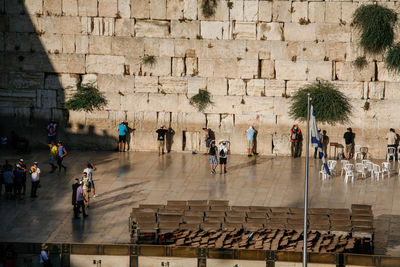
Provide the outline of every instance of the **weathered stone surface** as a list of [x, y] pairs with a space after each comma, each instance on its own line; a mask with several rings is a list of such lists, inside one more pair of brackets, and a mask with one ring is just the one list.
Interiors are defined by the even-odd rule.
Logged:
[[308, 1], [306, 2], [293, 2], [292, 5], [293, 8], [292, 19], [291, 21], [294, 23], [300, 23], [298, 22], [302, 19], [307, 21], [308, 19], [308, 7], [309, 3]]
[[307, 64], [308, 75], [307, 78], [309, 81], [320, 80], [332, 80], [332, 62], [328, 61], [317, 62], [313, 61], [309, 61]]
[[373, 81], [375, 77], [375, 68], [373, 63], [372, 62], [365, 66], [362, 70], [354, 69], [353, 64], [352, 62], [336, 62], [335, 67], [336, 68], [335, 73], [338, 80], [349, 81]]
[[183, 12], [184, 14], [184, 18], [189, 19], [196, 20], [197, 18], [197, 1], [195, 0], [184, 0], [184, 8]]
[[[43, 12], [43, 1], [31, 0], [24, 0], [25, 8], [28, 14], [42, 14]], [[0, 2], [0, 11], [4, 11], [4, 1], [5, 0], [1, 1]], [[75, 15], [77, 14], [72, 14]], [[63, 0], [65, 1], [67, 0]]]
[[55, 90], [62, 89], [76, 90], [76, 86], [79, 81], [79, 76], [76, 74], [49, 74], [51, 75], [46, 75], [45, 80], [45, 89], [51, 89]]
[[197, 58], [185, 58], [185, 61], [186, 75], [197, 75], [199, 71], [198, 72]]
[[222, 78], [208, 78], [207, 81], [207, 91], [208, 91], [213, 95], [227, 95], [227, 85], [228, 83], [226, 79]]
[[175, 20], [182, 19], [183, 17], [184, 6], [184, 2], [181, 0], [167, 0], [167, 19]]
[[92, 85], [97, 86], [97, 74], [84, 74], [86, 75], [82, 75], [81, 78], [82, 84], [94, 84]]
[[377, 63], [378, 75], [378, 80], [381, 81], [396, 82], [400, 82], [400, 76], [392, 72], [390, 72], [386, 69], [385, 64], [384, 62], [379, 62]]
[[[72, 0], [62, 0], [62, 13], [63, 15], [72, 16], [77, 16], [78, 14], [78, 1]], [[41, 4], [41, 1], [37, 1], [35, 2], [40, 2]]]
[[80, 35], [76, 36], [76, 53], [81, 54], [87, 54], [88, 52], [88, 36], [78, 36]]
[[157, 56], [156, 61], [153, 65], [149, 64], [142, 64], [142, 71], [143, 75], [158, 76], [167, 76], [171, 75], [171, 58], [169, 57], [158, 57]]
[[347, 59], [347, 43], [341, 42], [326, 42], [325, 47], [326, 45], [326, 55], [328, 60], [335, 61], [343, 61]]
[[18, 89], [40, 89], [44, 87], [44, 73], [32, 73], [14, 72], [10, 72], [9, 75], [9, 82], [8, 84], [9, 88]]
[[259, 1], [259, 5], [258, 16], [259, 21], [270, 22], [272, 19], [272, 1]]
[[169, 36], [169, 22], [163, 21], [155, 21], [137, 20], [135, 26], [136, 36], [139, 37], [165, 37]]
[[311, 84], [311, 82], [305, 81], [287, 81], [286, 85], [286, 89], [285, 93], [287, 97], [293, 96], [295, 92], [301, 88], [306, 86], [307, 85]]
[[198, 19], [204, 21], [202, 20], [215, 21], [225, 21], [229, 20], [229, 8], [228, 8], [226, 3], [224, 3], [218, 4], [216, 8], [215, 7], [215, 12], [213, 16], [206, 18], [203, 13], [201, 7], [202, 3], [201, 1], [197, 1], [198, 9]]
[[130, 94], [134, 92], [135, 90], [135, 77], [133, 76], [121, 75], [103, 75], [101, 74], [97, 75], [97, 83], [99, 91], [117, 93]]
[[187, 88], [188, 84], [187, 82], [187, 78], [181, 77], [160, 77], [159, 79], [159, 83], [160, 87], [159, 88], [161, 93], [174, 94], [183, 94], [187, 93]]
[[354, 99], [361, 99], [363, 96], [364, 98], [364, 86], [363, 82], [353, 82], [335, 81], [334, 83], [337, 88], [347, 96]]
[[159, 45], [159, 55], [162, 56], [167, 56], [171, 57], [175, 56], [174, 45], [174, 41], [169, 39], [161, 39]]
[[307, 78], [307, 62], [301, 61], [294, 62], [290, 61], [285, 61], [277, 60], [275, 61], [276, 79], [281, 80], [306, 80]]
[[125, 60], [124, 57], [120, 56], [98, 55], [88, 55], [86, 58], [86, 69], [87, 73], [111, 74], [123, 74], [124, 72], [124, 64]]
[[52, 54], [48, 56], [51, 62], [52, 66], [53, 72], [62, 73], [85, 73], [85, 57], [84, 55], [72, 54]]
[[231, 8], [229, 11], [230, 12], [229, 14], [230, 20], [241, 21], [243, 21], [244, 15], [244, 9], [243, 11], [244, 1], [242, 0], [235, 0], [231, 1], [233, 4], [232, 10]]
[[[9, 32], [35, 32], [35, 27], [33, 26], [38, 24], [34, 22], [36, 21], [34, 20], [30, 20], [29, 17], [20, 15], [22, 16], [14, 15], [16, 16], [10, 16], [8, 22], [5, 16], [1, 17], [0, 18], [0, 30], [4, 32], [5, 32], [7, 28]], [[31, 24], [34, 23], [34, 25]]]
[[78, 3], [78, 8], [79, 16], [97, 16], [98, 12], [97, 7], [97, 0], [79, 0]]
[[187, 92], [189, 95], [196, 94], [198, 93], [199, 89], [206, 89], [207, 85], [207, 78], [193, 77], [188, 77], [188, 87]]
[[385, 99], [397, 100], [400, 99], [400, 83], [398, 82], [385, 82]]
[[326, 41], [345, 42], [349, 42], [351, 38], [351, 33], [350, 26], [348, 25], [330, 24], [317, 24], [316, 27], [316, 37], [318, 41]]
[[135, 79], [135, 92], [155, 93], [159, 92], [158, 91], [158, 77], [142, 76], [136, 76]]
[[383, 100], [385, 95], [385, 83], [383, 82], [369, 82], [368, 85], [368, 98], [372, 99], [373, 100]]
[[150, 18], [153, 19], [165, 19], [167, 15], [167, 1], [165, 0], [150, 0]]
[[241, 96], [246, 95], [246, 83], [241, 79], [232, 79], [228, 80], [228, 95], [237, 95]]
[[342, 9], [341, 2], [326, 2], [325, 5], [325, 22], [330, 23], [339, 23], [341, 19], [342, 15]]
[[283, 24], [281, 23], [273, 22], [271, 23], [258, 23], [257, 26], [257, 40], [276, 40], [280, 41], [283, 40]]
[[325, 2], [309, 2], [308, 14], [308, 18], [309, 18], [311, 22], [316, 23], [320, 23], [325, 21]]
[[46, 108], [55, 108], [57, 105], [56, 95], [56, 91], [54, 90], [37, 90], [37, 100], [36, 105], [37, 107]]
[[40, 31], [47, 33], [62, 34], [80, 34], [82, 29], [81, 27], [81, 23], [79, 17], [75, 17], [63, 16], [61, 17], [42, 17], [38, 18], [39, 22]]
[[275, 78], [275, 66], [274, 61], [270, 60], [262, 60], [261, 63], [261, 78], [266, 78], [271, 79]]
[[172, 76], [185, 76], [185, 62], [184, 58], [172, 58]]
[[215, 77], [228, 78], [232, 78], [237, 77], [238, 69], [238, 65], [239, 63], [237, 59], [216, 59], [215, 61], [214, 59], [213, 72], [213, 76]]
[[201, 30], [201, 34], [202, 38], [207, 39], [222, 39], [222, 31], [223, 23], [218, 21], [201, 21], [201, 26], [200, 24]]
[[301, 25], [298, 23], [285, 23], [284, 36], [285, 40], [290, 41], [315, 41], [316, 39], [316, 24], [312, 23], [307, 25]]
[[[15, 52], [13, 51], [24, 52], [30, 52], [31, 47], [30, 44], [30, 37], [28, 33], [6, 33], [4, 38], [2, 33], [0, 38], [3, 40], [1, 49], [6, 51]], [[60, 42], [61, 36], [46, 35], [41, 38], [45, 50], [47, 51], [54, 52], [55, 50], [60, 48]], [[54, 44], [52, 43], [50, 39], [54, 39]]]
[[185, 21], [181, 22], [177, 20], [172, 20], [171, 23], [171, 36], [175, 38], [189, 38], [193, 39], [200, 34], [200, 25], [199, 21]]
[[115, 22], [115, 35], [118, 36], [134, 36], [134, 29], [135, 31], [134, 24], [134, 19], [127, 19], [123, 18], [121, 19], [116, 19]]
[[326, 50], [325, 43], [305, 42], [304, 42], [302, 47], [300, 47], [300, 49], [299, 53], [296, 57], [297, 60], [301, 60], [320, 61], [327, 61], [332, 60], [328, 57], [330, 56], [326, 57], [326, 53], [328, 53], [329, 52], [324, 50]]
[[119, 37], [116, 37], [112, 38], [112, 54], [115, 55], [128, 55], [133, 56], [140, 57], [144, 55], [144, 44], [143, 39], [139, 38]]
[[130, 9], [131, 11], [130, 4], [131, 0], [118, 0], [118, 13], [121, 18], [130, 18]]
[[234, 29], [233, 34], [234, 38], [238, 40], [255, 40], [256, 38], [256, 23], [252, 22], [236, 22], [234, 25]]
[[150, 18], [150, 2], [147, 0], [131, 0], [131, 16], [132, 18], [141, 19], [145, 19]]
[[244, 21], [248, 21], [250, 22], [257, 21], [258, 19], [258, 1], [244, 1], [244, 13], [243, 11], [244, 17]]
[[248, 96], [264, 96], [265, 94], [265, 81], [262, 79], [252, 79], [247, 82], [246, 92]]
[[41, 36], [40, 39], [43, 45], [43, 49], [48, 53], [58, 53], [62, 51], [62, 37], [61, 35], [49, 34], [45, 34]]
[[89, 54], [111, 54], [112, 48], [111, 50], [112, 41], [112, 37], [104, 36], [89, 36], [88, 43], [88, 50]]
[[117, 17], [117, 14], [119, 18], [120, 16], [120, 14], [118, 14], [118, 0], [99, 0], [98, 3], [98, 10], [99, 16], [104, 17]]
[[199, 58], [198, 61], [198, 75], [202, 77], [213, 77], [214, 75], [214, 60], [210, 59], [203, 59]]
[[258, 75], [258, 60], [250, 59], [243, 59], [238, 61], [238, 76], [239, 74], [240, 78], [247, 79], [256, 78]]
[[347, 23], [350, 24], [352, 20], [353, 15], [358, 6], [358, 3], [356, 2], [342, 2], [342, 14], [341, 12], [342, 18], [341, 16], [342, 21]]
[[62, 13], [62, 0], [43, 0], [43, 12], [48, 15], [61, 15]]
[[273, 1], [272, 4], [272, 19], [273, 21], [282, 22], [290, 22], [291, 20], [291, 1]]

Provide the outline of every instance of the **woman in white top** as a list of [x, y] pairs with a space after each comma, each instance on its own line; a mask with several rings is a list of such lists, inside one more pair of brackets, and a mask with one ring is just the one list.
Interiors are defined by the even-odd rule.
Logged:
[[37, 196], [37, 191], [40, 181], [40, 170], [38, 166], [38, 162], [34, 162], [34, 165], [30, 168], [31, 180], [31, 198], [36, 198]]

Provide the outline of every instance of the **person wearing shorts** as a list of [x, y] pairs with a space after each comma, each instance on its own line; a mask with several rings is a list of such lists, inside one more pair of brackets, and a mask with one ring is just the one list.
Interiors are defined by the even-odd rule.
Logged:
[[93, 163], [88, 163], [87, 168], [82, 171], [85, 173], [87, 173], [88, 180], [90, 184], [91, 189], [93, 196], [93, 198], [96, 198], [98, 195], [95, 194], [95, 186], [93, 178], [93, 172], [97, 170]]
[[118, 126], [119, 140], [118, 147], [118, 151], [121, 152], [125, 152], [126, 138], [126, 137], [128, 130], [126, 126], [124, 121], [122, 121]]
[[155, 132], [159, 135], [157, 136], [158, 146], [158, 151], [160, 157], [162, 151], [162, 154], [164, 154], [165, 138], [168, 131], [165, 127], [164, 125], [160, 125], [162, 126]]
[[222, 173], [222, 166], [224, 169], [224, 173], [228, 172], [227, 171], [227, 159], [228, 149], [226, 145], [227, 143], [227, 141], [223, 141], [219, 142], [219, 148], [218, 146], [219, 154], [220, 172], [221, 175]]
[[211, 141], [210, 142], [210, 146], [208, 154], [209, 154], [209, 161], [211, 172], [211, 174], [215, 174], [216, 173], [215, 170], [218, 164], [218, 160], [217, 155], [218, 148], [215, 145], [215, 141], [213, 140]]
[[353, 157], [354, 143], [355, 134], [352, 132], [352, 128], [349, 127], [348, 129], [347, 127], [347, 131], [344, 135], [346, 149], [345, 154], [346, 159], [348, 160]]
[[247, 136], [248, 152], [248, 157], [251, 157], [253, 155], [254, 151], [254, 140], [255, 132], [256, 132], [252, 126], [250, 125], [248, 129], [246, 130]]

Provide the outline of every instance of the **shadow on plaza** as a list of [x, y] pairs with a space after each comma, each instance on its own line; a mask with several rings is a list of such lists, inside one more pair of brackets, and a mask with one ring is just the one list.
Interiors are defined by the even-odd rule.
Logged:
[[270, 158], [253, 158], [253, 159], [247, 162], [231, 166], [229, 168], [230, 171], [239, 170], [244, 168], [253, 166], [265, 163], [265, 162], [273, 160]]

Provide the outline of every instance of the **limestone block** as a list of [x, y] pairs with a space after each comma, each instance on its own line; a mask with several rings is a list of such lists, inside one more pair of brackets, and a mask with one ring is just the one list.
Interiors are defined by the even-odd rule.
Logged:
[[325, 9], [325, 22], [330, 23], [339, 23], [342, 16], [341, 14], [342, 12], [341, 6], [341, 2], [326, 2]]
[[258, 16], [259, 21], [268, 22], [270, 22], [272, 19], [272, 1], [259, 1], [259, 5]]
[[338, 80], [347, 81], [373, 81], [375, 76], [375, 69], [374, 64], [373, 62], [369, 62], [369, 64], [359, 71], [353, 67], [352, 62], [336, 62], [335, 68], [335, 73]]
[[97, 4], [97, 0], [78, 0], [78, 8], [79, 16], [89, 16], [91, 17], [96, 16], [98, 15]]
[[121, 93], [125, 95], [134, 93], [135, 89], [135, 76], [119, 75], [106, 75], [101, 74], [97, 75], [97, 85], [99, 90], [102, 91], [106, 92], [106, 91], [114, 93]]
[[291, 22], [292, 21], [294, 23], [299, 23], [300, 18], [301, 19], [303, 19], [307, 20], [308, 18], [308, 6], [309, 2], [293, 2], [292, 5], [293, 9], [293, 13], [291, 14], [292, 18]]
[[85, 73], [85, 56], [80, 54], [50, 54], [52, 55], [48, 55], [48, 57], [52, 65], [53, 71], [59, 73]]
[[135, 79], [135, 92], [152, 93], [157, 93], [158, 91], [158, 77], [142, 76], [136, 76]]
[[369, 82], [368, 85], [368, 98], [374, 100], [383, 100], [385, 95], [385, 83], [383, 82]]
[[275, 65], [273, 60], [261, 60], [261, 78], [275, 79]]
[[1, 8], [8, 14], [21, 14], [24, 10], [24, 4], [23, 2], [13, 1], [2, 1], [4, 2], [0, 2], [2, 6]]
[[132, 94], [127, 94], [123, 96], [121, 96], [121, 108], [122, 110], [133, 111], [150, 111], [148, 105], [148, 94], [146, 93], [134, 93]]
[[201, 46], [199, 45], [206, 41], [196, 40], [192, 40], [176, 39], [171, 41], [173, 41], [173, 48], [170, 47], [168, 42], [168, 47], [165, 47], [165, 45], [164, 45], [164, 49], [171, 51], [172, 48], [174, 52], [173, 56], [177, 57], [183, 57], [187, 56], [190, 57], [194, 57], [198, 56], [196, 49]]
[[171, 20], [171, 37], [178, 38], [188, 38], [195, 39], [200, 33], [200, 22], [198, 21], [183, 21], [181, 22], [177, 20]]
[[257, 26], [257, 40], [276, 40], [280, 41], [283, 40], [283, 23], [272, 22], [270, 23], [258, 23]]
[[207, 18], [203, 15], [201, 4], [202, 6], [202, 1], [197, 1], [198, 9], [198, 18], [199, 20], [216, 21], [228, 21], [229, 19], [229, 9], [227, 6], [226, 2], [219, 2], [217, 3], [217, 7], [215, 8], [215, 12], [213, 16]]
[[334, 84], [339, 90], [340, 91], [346, 95], [347, 97], [355, 99], [360, 99], [363, 97], [364, 93], [364, 84], [361, 82], [357, 82], [337, 81], [333, 81]]
[[338, 24], [317, 24], [316, 27], [316, 39], [319, 41], [323, 41], [328, 42], [326, 41], [343, 42], [350, 42], [351, 38], [351, 30], [349, 25], [344, 25], [342, 26]]
[[304, 87], [310, 84], [310, 82], [304, 81], [287, 81], [286, 85], [286, 89], [285, 94], [289, 97], [294, 95], [299, 89]]
[[165, 56], [172, 57], [175, 55], [174, 52], [174, 40], [168, 39], [162, 39], [160, 40], [159, 41], [159, 50], [158, 54], [161, 56]]
[[196, 20], [197, 18], [197, 1], [195, 0], [184, 0], [184, 11], [183, 9], [184, 18], [187, 19]]
[[258, 60], [252, 59], [243, 59], [239, 61], [238, 62], [238, 73], [240, 74], [240, 78], [247, 79], [249, 79], [254, 78], [258, 76]]
[[123, 18], [121, 19], [116, 19], [115, 22], [115, 36], [134, 36], [134, 19], [127, 19]]
[[234, 25], [233, 35], [236, 40], [255, 40], [256, 38], [256, 23], [254, 22], [236, 22]]
[[82, 80], [81, 78], [82, 84], [94, 84], [92, 85], [97, 86], [97, 74], [84, 74], [86, 75], [82, 75]]
[[[28, 14], [42, 14], [43, 10], [43, 3], [42, 1], [32, 0], [24, 0], [25, 8]], [[4, 7], [4, 2], [0, 1], [0, 11], [2, 11]]]
[[291, 1], [273, 1], [272, 4], [272, 20], [278, 22], [290, 22], [291, 20]]
[[144, 43], [142, 38], [117, 37], [113, 37], [112, 39], [112, 43], [111, 47], [113, 56], [114, 55], [128, 55], [138, 57], [140, 57], [144, 55]]
[[147, 64], [148, 65], [142, 64], [142, 71], [144, 75], [157, 76], [167, 76], [171, 75], [171, 58], [167, 57], [158, 57], [157, 56], [156, 61], [153, 65]]
[[377, 62], [377, 66], [378, 80], [381, 81], [396, 82], [400, 82], [400, 76], [392, 72], [390, 72], [386, 69], [385, 64], [384, 62]]
[[[239, 112], [243, 114], [252, 114], [256, 112], [258, 113], [261, 112], [271, 112], [273, 108], [273, 99], [269, 97], [251, 96], [244, 96], [243, 99], [245, 104], [241, 104], [241, 98], [239, 97], [238, 105], [236, 104], [235, 107], [235, 113]], [[236, 102], [232, 98], [232, 105]]]
[[80, 18], [78, 17], [63, 16], [61, 17], [42, 17], [38, 18], [40, 30], [46, 33], [65, 34], [81, 34], [82, 29], [81, 24]]
[[308, 75], [307, 79], [310, 81], [321, 80], [332, 80], [332, 62], [328, 61], [308, 61], [308, 71], [307, 75]]
[[241, 79], [232, 79], [228, 80], [228, 95], [237, 95], [241, 96], [246, 95], [246, 83]]
[[[271, 59], [271, 42], [269, 41], [259, 41], [253, 40], [251, 41], [245, 41], [245, 49], [244, 58], [261, 59]], [[241, 53], [241, 49], [237, 52]], [[236, 44], [239, 41], [235, 41]]]
[[183, 17], [184, 6], [184, 2], [181, 0], [167, 0], [167, 19], [175, 20], [182, 19]]
[[342, 21], [343, 21], [349, 24], [351, 23], [353, 15], [358, 6], [358, 3], [356, 2], [342, 2], [342, 8], [341, 17]]
[[199, 92], [199, 89], [205, 89], [207, 86], [207, 78], [195, 77], [188, 77], [188, 85], [187, 92], [189, 95], [196, 94]]
[[172, 58], [172, 76], [176, 76], [180, 77], [181, 76], [185, 76], [185, 62], [184, 58]]
[[150, 18], [153, 19], [166, 19], [167, 15], [167, 1], [165, 0], [150, 0]]
[[121, 18], [130, 18], [130, 9], [131, 11], [130, 4], [131, 0], [118, 0], [118, 13]]
[[169, 22], [165, 21], [152, 21], [138, 20], [135, 25], [136, 36], [139, 37], [158, 37], [160, 38], [169, 36]]
[[215, 77], [230, 78], [234, 78], [238, 77], [238, 64], [239, 64], [237, 59], [229, 59], [223, 58], [221, 59], [215, 59], [214, 62], [214, 67], [213, 72], [214, 70], [213, 76]]
[[286, 41], [315, 41], [316, 39], [316, 30], [317, 24], [312, 23], [307, 25], [301, 25], [298, 23], [285, 23], [284, 33], [284, 37]]
[[[14, 52], [16, 51], [21, 52], [30, 52], [31, 47], [30, 44], [30, 35], [27, 33], [5, 33], [3, 37], [3, 33], [2, 32], [1, 37], [4, 38], [2, 43], [1, 50], [9, 51]], [[59, 43], [57, 39], [61, 39], [61, 36], [59, 36], [47, 35], [45, 39], [46, 41], [44, 45], [46, 50], [51, 50], [52, 52], [59, 47]], [[49, 42], [49, 39], [54, 39], [57, 43], [53, 45], [53, 44]]]
[[385, 99], [396, 100], [400, 99], [400, 92], [399, 87], [400, 89], [400, 83], [398, 82], [385, 82]]
[[186, 74], [187, 75], [197, 75], [198, 73], [198, 71], [197, 58], [185, 58]]
[[37, 107], [46, 108], [54, 108], [57, 106], [56, 91], [54, 90], [37, 90]]
[[300, 49], [299, 53], [296, 57], [297, 60], [302, 60], [321, 61], [325, 61], [330, 60], [329, 56], [327, 59], [326, 54], [325, 43], [305, 42], [304, 42], [302, 46], [299, 47]]
[[149, 0], [131, 0], [131, 16], [132, 18], [141, 19], [146, 19], [150, 18], [150, 4]]
[[160, 77], [159, 79], [160, 91], [161, 93], [174, 94], [186, 94], [187, 92], [188, 83], [187, 78], [181, 77]]
[[98, 0], [98, 10], [99, 16], [104, 17], [117, 17], [118, 11], [118, 0]]
[[288, 134], [274, 133], [272, 137], [272, 141], [274, 146], [273, 149], [273, 154], [281, 155], [282, 156], [286, 155], [287, 156], [291, 155], [290, 141], [289, 136]]
[[198, 75], [202, 77], [213, 77], [214, 75], [214, 60], [210, 59], [205, 59], [199, 58], [198, 61]]
[[44, 14], [49, 15], [61, 15], [62, 13], [62, 0], [43, 0], [43, 10]]
[[247, 95], [252, 96], [261, 96], [265, 95], [265, 81], [262, 79], [252, 79], [247, 82], [247, 86], [246, 91]]
[[336, 61], [342, 61], [346, 60], [347, 55], [346, 50], [347, 52], [347, 43], [341, 42], [326, 42], [325, 47], [326, 45], [326, 55], [329, 60]]
[[208, 91], [213, 95], [227, 95], [227, 85], [228, 83], [226, 79], [224, 78], [208, 78], [207, 81], [207, 91]]
[[41, 36], [40, 39], [46, 52], [51, 53], [57, 53], [62, 51], [62, 37], [61, 35], [51, 34], [45, 34]]
[[[28, 16], [16, 15], [14, 16], [9, 16], [8, 19], [8, 25], [7, 22], [7, 18], [6, 16], [0, 17], [0, 31], [5, 32], [35, 32], [35, 28], [34, 26], [38, 24], [34, 22], [36, 20], [30, 20]], [[31, 24], [34, 23], [33, 25]]]
[[172, 112], [172, 111], [176, 112], [178, 110], [176, 110], [179, 105], [178, 98], [178, 94], [149, 94], [149, 100], [148, 107], [151, 107], [151, 110], [157, 111]]
[[202, 38], [207, 39], [222, 39], [222, 31], [223, 23], [219, 21], [201, 21], [200, 27], [201, 29], [201, 34]]
[[[221, 41], [203, 41], [200, 48], [196, 46], [196, 53], [199, 58], [216, 58], [220, 59], [222, 58], [226, 59], [239, 58], [247, 58], [245, 50], [246, 50], [246, 41], [233, 41], [235, 42], [225, 40]], [[258, 57], [254, 57], [251, 59], [255, 59]]]
[[142, 75], [141, 69], [142, 59], [143, 58], [132, 56], [125, 56], [125, 62], [124, 69], [125, 67], [124, 74], [127, 75]]
[[115, 29], [114, 18], [103, 18], [103, 32], [102, 34], [106, 36], [113, 36], [115, 31]]
[[76, 86], [79, 81], [79, 76], [75, 74], [50, 74], [45, 76], [45, 84], [44, 88], [47, 89], [51, 89], [55, 90], [59, 89], [68, 88], [72, 90], [76, 90]]
[[248, 109], [247, 105], [245, 105], [241, 104], [242, 96], [222, 96], [216, 95], [211, 98], [213, 99], [212, 100], [213, 104], [207, 107], [205, 111], [207, 113], [229, 113], [227, 114], [232, 113], [230, 114], [236, 113], [236, 110], [240, 110], [241, 113], [243, 111], [241, 110], [246, 110]]
[[229, 10], [230, 14], [229, 16], [230, 20], [241, 21], [243, 21], [244, 17], [244, 1], [242, 0], [234, 0], [230, 2], [234, 3], [232, 9]]
[[308, 12], [308, 16], [311, 22], [314, 23], [320, 23], [325, 21], [325, 2], [309, 2]]
[[125, 60], [123, 56], [98, 55], [88, 55], [86, 58], [86, 69], [87, 73], [111, 74], [123, 74], [124, 72], [124, 64]]
[[[68, 16], [77, 16], [78, 14], [78, 1], [74, 0], [62, 0], [62, 14]], [[37, 1], [35, 2], [40, 2], [41, 4], [41, 1]]]
[[306, 80], [307, 78], [307, 62], [303, 61], [297, 61], [295, 62], [291, 61], [287, 61], [275, 60], [276, 79], [281, 80]]
[[76, 38], [76, 53], [81, 54], [87, 54], [88, 52], [88, 36], [81, 35], [77, 35]]
[[258, 1], [244, 1], [244, 21], [254, 21], [254, 22], [258, 20]]
[[44, 74], [42, 73], [32, 73], [14, 72], [10, 72], [9, 75], [9, 82], [8, 87], [15, 89], [40, 89], [44, 87]]
[[111, 48], [112, 41], [112, 37], [106, 36], [89, 36], [88, 43], [88, 50], [89, 54], [111, 54], [112, 49]]

